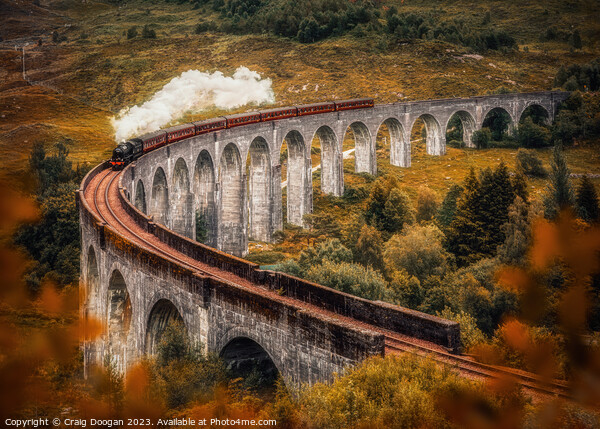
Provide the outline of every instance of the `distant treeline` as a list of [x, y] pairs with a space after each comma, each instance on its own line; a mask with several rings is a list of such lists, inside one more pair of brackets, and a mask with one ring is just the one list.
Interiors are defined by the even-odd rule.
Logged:
[[508, 32], [494, 28], [490, 23], [489, 12], [482, 17], [478, 26], [473, 27], [463, 20], [450, 19], [444, 20], [432, 13], [400, 13], [396, 7], [383, 7], [375, 2], [360, 0], [353, 2], [342, 2], [331, 0], [195, 0], [196, 7], [207, 5], [219, 13], [225, 21], [220, 24], [213, 21], [200, 23], [196, 29], [197, 33], [216, 30], [231, 33], [268, 33], [297, 40], [304, 43], [309, 43], [332, 37], [348, 34], [360, 37], [376, 34], [385, 36], [392, 41], [422, 39], [441, 40], [471, 48], [477, 51], [508, 49], [518, 46], [516, 41]]

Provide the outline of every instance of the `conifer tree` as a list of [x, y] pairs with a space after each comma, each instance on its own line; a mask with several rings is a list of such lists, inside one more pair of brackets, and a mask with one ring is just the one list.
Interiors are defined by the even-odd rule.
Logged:
[[463, 190], [461, 186], [457, 184], [453, 184], [447, 193], [440, 207], [436, 216], [437, 222], [442, 229], [448, 227], [454, 218], [457, 208], [457, 203], [460, 196]]
[[600, 211], [598, 195], [593, 184], [587, 175], [584, 175], [576, 191], [576, 206], [579, 217], [580, 217], [587, 222], [598, 222], [600, 219]]
[[506, 165], [502, 161], [493, 172], [492, 206], [489, 209], [489, 213], [482, 209], [482, 215], [487, 216], [482, 219], [483, 224], [489, 224], [486, 228], [490, 237], [489, 241], [490, 245], [486, 250], [489, 256], [495, 255], [498, 246], [505, 241], [505, 235], [501, 227], [508, 221], [509, 215], [509, 208], [513, 203], [515, 198], [515, 194]]
[[469, 264], [482, 258], [479, 246], [481, 242], [481, 237], [485, 234], [482, 226], [478, 220], [477, 214], [480, 207], [480, 184], [472, 167], [469, 173], [465, 180], [464, 190], [459, 201], [456, 213], [448, 228], [447, 241], [448, 249], [456, 256], [456, 260], [459, 266], [464, 266]]
[[524, 174], [518, 171], [511, 181], [515, 197], [518, 196], [527, 204], [529, 201], [529, 197], [527, 187], [527, 181]]
[[389, 182], [382, 178], [378, 178], [374, 183], [370, 193], [365, 212], [365, 219], [368, 224], [374, 226], [379, 229], [381, 229], [381, 221], [383, 217], [383, 211], [390, 192], [390, 186]]
[[393, 188], [390, 192], [384, 207], [383, 216], [383, 230], [389, 233], [393, 233], [401, 231], [405, 223], [412, 224], [415, 219], [414, 209], [407, 193], [397, 188]]
[[448, 249], [455, 254], [458, 264], [463, 266], [474, 262], [484, 257], [490, 257], [495, 255], [499, 246], [505, 241], [505, 234], [502, 227], [508, 220], [509, 208], [515, 198], [515, 192], [505, 163], [500, 163], [494, 171], [489, 168], [481, 171], [478, 180], [472, 169], [465, 181], [465, 190], [459, 204], [455, 217], [448, 230]]
[[477, 210], [473, 212], [473, 220], [478, 224], [482, 231], [478, 238], [478, 243], [474, 246], [483, 254], [489, 254], [493, 246], [494, 239], [496, 234], [492, 225], [494, 217], [498, 215], [495, 211], [496, 207], [497, 191], [493, 172], [489, 167], [480, 171], [479, 180], [479, 184], [477, 193], [479, 197]]
[[505, 236], [505, 240], [498, 248], [498, 257], [502, 263], [510, 265], [519, 265], [523, 263], [531, 241], [531, 229], [528, 217], [528, 205], [517, 195], [513, 203], [509, 208], [508, 217], [508, 221], [502, 226], [502, 230]]
[[572, 187], [569, 178], [570, 173], [564, 157], [561, 145], [556, 145], [553, 152], [552, 170], [550, 174], [550, 182], [547, 187], [544, 199], [544, 216], [548, 219], [553, 219], [558, 215], [561, 210], [569, 209], [573, 207], [574, 200]]

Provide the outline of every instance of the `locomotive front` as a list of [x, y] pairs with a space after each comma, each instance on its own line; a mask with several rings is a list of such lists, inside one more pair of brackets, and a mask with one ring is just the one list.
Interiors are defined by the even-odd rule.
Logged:
[[113, 169], [121, 169], [128, 164], [132, 160], [133, 150], [133, 145], [129, 142], [123, 142], [116, 147], [113, 151], [112, 157], [110, 163]]

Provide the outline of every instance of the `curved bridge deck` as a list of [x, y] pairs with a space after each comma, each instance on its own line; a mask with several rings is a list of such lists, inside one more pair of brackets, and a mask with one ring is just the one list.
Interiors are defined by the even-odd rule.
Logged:
[[[172, 232], [165, 234], [165, 228], [155, 224], [130, 203], [120, 182], [122, 173], [109, 170], [102, 164], [92, 171], [84, 181], [78, 199], [83, 225], [91, 226], [98, 235], [99, 247], [95, 252], [99, 253], [111, 247], [133, 249], [147, 257], [151, 256], [169, 264], [172, 270], [177, 267], [203, 279], [202, 288], [196, 288], [191, 293], [202, 295], [201, 305], [208, 308], [217, 298], [216, 289], [227, 287], [229, 293], [237, 293], [247, 301], [248, 308], [243, 309], [259, 317], [272, 310], [274, 303], [284, 309], [289, 320], [291, 314], [306, 316], [304, 329], [311, 331], [311, 324], [327, 326], [325, 337], [318, 335], [308, 341], [333, 343], [326, 346], [330, 355], [342, 356], [321, 373], [308, 369], [308, 376], [301, 368], [291, 371], [286, 367], [286, 360], [275, 356], [279, 351], [270, 349], [269, 353], [282, 373], [297, 383], [328, 379], [343, 366], [356, 362], [370, 355], [408, 352], [428, 356], [442, 363], [452, 365], [469, 377], [483, 379], [504, 376], [514, 377], [520, 384], [537, 395], [569, 396], [567, 386], [558, 382], [547, 383], [533, 375], [509, 369], [494, 367], [478, 363], [470, 358], [455, 354], [458, 350], [458, 324], [384, 303], [374, 303], [279, 273], [259, 270], [257, 265], [207, 247]], [[200, 335], [216, 353], [231, 338], [210, 340], [211, 335]], [[137, 343], [137, 352], [130, 349], [124, 353], [122, 369], [143, 352]], [[147, 329], [151, 322], [142, 316], [140, 326]], [[304, 346], [304, 355], [311, 355], [311, 345]], [[113, 309], [109, 302], [107, 306], [109, 321]], [[116, 351], [105, 343], [104, 348], [112, 352]], [[146, 353], [148, 348], [149, 337], [146, 331]], [[403, 329], [414, 329], [411, 336]], [[202, 262], [202, 259], [221, 262], [215, 263]], [[422, 323], [423, 330], [413, 328]], [[437, 330], [439, 335], [431, 334], [431, 330]], [[291, 359], [298, 359], [301, 354], [297, 354]], [[199, 252], [204, 256], [192, 257]]]

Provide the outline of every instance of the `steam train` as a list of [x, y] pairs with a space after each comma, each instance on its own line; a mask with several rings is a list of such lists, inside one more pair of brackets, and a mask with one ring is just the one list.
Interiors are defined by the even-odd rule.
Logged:
[[209, 119], [202, 121], [179, 125], [140, 136], [121, 143], [114, 149], [110, 163], [113, 169], [121, 169], [144, 154], [167, 144], [198, 135], [220, 130], [261, 122], [265, 122], [293, 117], [310, 115], [338, 111], [368, 108], [374, 107], [374, 100], [369, 98], [357, 99], [311, 104], [251, 112]]

